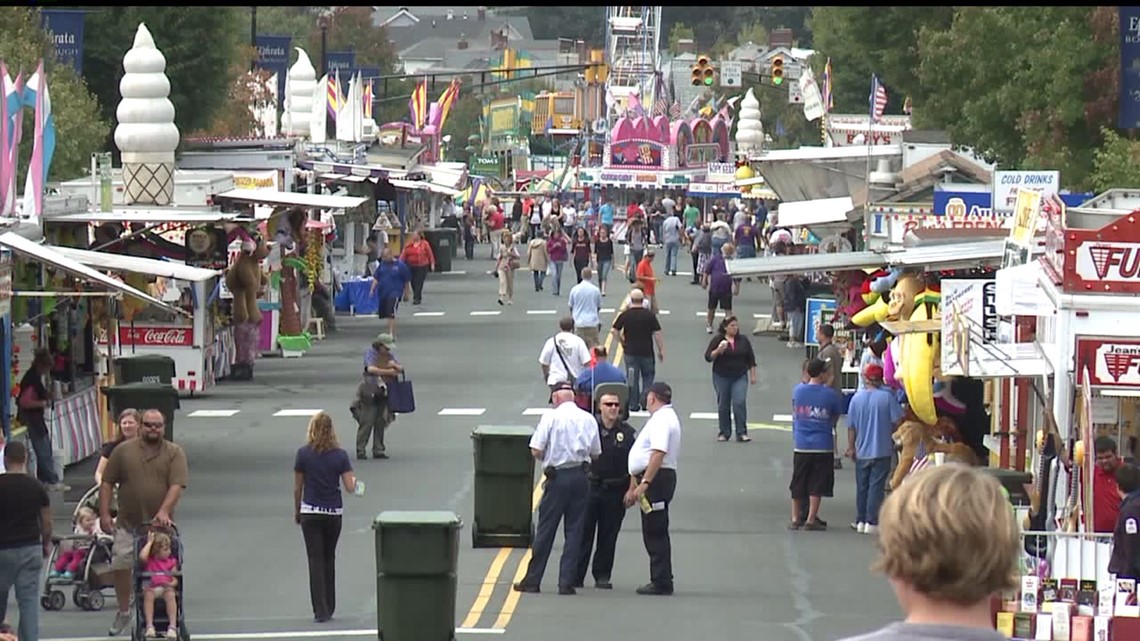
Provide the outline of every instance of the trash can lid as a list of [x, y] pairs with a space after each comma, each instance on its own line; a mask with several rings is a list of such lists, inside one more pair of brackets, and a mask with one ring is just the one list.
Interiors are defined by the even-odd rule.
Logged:
[[440, 527], [438, 526], [457, 527], [462, 524], [461, 518], [453, 512], [447, 511], [383, 511], [374, 519], [373, 528], [380, 526], [393, 525]]
[[103, 387], [102, 391], [107, 392], [108, 390], [113, 391], [125, 390], [138, 391], [145, 391], [160, 394], [178, 394], [178, 390], [168, 383], [136, 382], [132, 382]]
[[150, 353], [146, 354], [141, 354], [115, 357], [114, 362], [128, 361], [157, 361], [173, 363], [175, 362], [173, 358], [169, 356], [161, 354], [155, 354]]
[[478, 438], [486, 436], [500, 436], [523, 437], [529, 438], [534, 434], [535, 430], [534, 426], [516, 425], [480, 425], [475, 428], [472, 433], [472, 438]]

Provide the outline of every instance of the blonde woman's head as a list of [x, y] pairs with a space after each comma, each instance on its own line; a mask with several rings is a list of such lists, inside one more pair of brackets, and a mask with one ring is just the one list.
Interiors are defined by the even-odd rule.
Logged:
[[501, 243], [504, 245], [509, 245], [513, 244], [514, 238], [513, 233], [508, 229], [504, 229], [501, 234]]
[[310, 421], [307, 430], [307, 443], [314, 451], [319, 453], [335, 449], [339, 446], [333, 426], [331, 416], [322, 411], [313, 416]]
[[962, 606], [975, 605], [1004, 590], [1015, 588], [1019, 555], [1019, 528], [1012, 509], [997, 479], [975, 468], [951, 463], [924, 469], [908, 477], [886, 500], [881, 508], [878, 546], [881, 554], [874, 567], [889, 579], [904, 610], [915, 597]]
[[123, 440], [128, 440], [138, 435], [139, 428], [142, 422], [142, 414], [138, 409], [132, 408], [128, 408], [121, 411], [117, 418], [118, 437]]

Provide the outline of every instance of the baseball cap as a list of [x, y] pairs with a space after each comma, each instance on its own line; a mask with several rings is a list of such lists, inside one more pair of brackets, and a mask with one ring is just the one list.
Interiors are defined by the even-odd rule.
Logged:
[[863, 374], [865, 378], [873, 380], [879, 380], [883, 379], [884, 375], [883, 367], [877, 364], [871, 363], [866, 366], [863, 371]]
[[396, 342], [395, 337], [388, 333], [381, 333], [374, 338], [373, 343], [382, 344], [388, 346], [394, 346]]

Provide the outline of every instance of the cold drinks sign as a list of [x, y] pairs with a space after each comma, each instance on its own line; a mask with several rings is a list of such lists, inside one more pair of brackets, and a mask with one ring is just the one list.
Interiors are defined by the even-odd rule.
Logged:
[[993, 194], [992, 207], [994, 212], [1005, 213], [1012, 213], [1016, 207], [1018, 189], [1022, 188], [1041, 192], [1043, 198], [1059, 193], [1059, 171], [994, 171], [993, 176]]

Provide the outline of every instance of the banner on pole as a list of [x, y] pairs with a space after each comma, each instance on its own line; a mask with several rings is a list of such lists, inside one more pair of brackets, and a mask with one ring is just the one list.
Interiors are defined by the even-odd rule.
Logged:
[[290, 61], [291, 45], [292, 36], [284, 35], [260, 35], [256, 36], [257, 57], [256, 66], [277, 75], [277, 105], [284, 105], [285, 81]]
[[1140, 6], [1119, 6], [1119, 20], [1121, 39], [1121, 68], [1118, 125], [1122, 129], [1140, 128]]
[[78, 75], [82, 75], [84, 39], [85, 11], [73, 10], [46, 10], [41, 10], [41, 27], [50, 33], [54, 46], [57, 60], [72, 67]]
[[825, 113], [821, 95], [810, 66], [804, 65], [803, 69], [798, 82], [803, 100], [803, 110], [805, 118], [810, 121], [822, 118]]
[[331, 76], [339, 70], [346, 83], [355, 68], [355, 52], [351, 51], [343, 52], [326, 52], [327, 73]]

